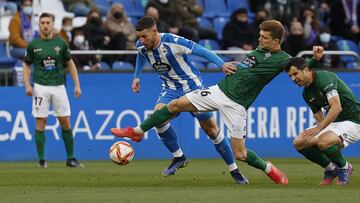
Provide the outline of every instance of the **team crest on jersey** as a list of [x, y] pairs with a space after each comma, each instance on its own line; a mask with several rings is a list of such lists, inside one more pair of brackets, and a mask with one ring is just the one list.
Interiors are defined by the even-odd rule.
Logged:
[[162, 51], [165, 56], [168, 52], [167, 48], [163, 46], [161, 49], [161, 51]]
[[166, 72], [171, 70], [171, 68], [169, 64], [163, 63], [159, 61], [157, 61], [153, 64], [152, 64], [154, 69], [159, 72]]
[[256, 65], [257, 61], [256, 57], [254, 56], [248, 56], [240, 63], [240, 67], [243, 68], [251, 68]]
[[54, 48], [55, 52], [56, 50], [57, 55], [59, 55], [59, 51], [62, 49], [58, 46], [57, 46], [55, 47]]

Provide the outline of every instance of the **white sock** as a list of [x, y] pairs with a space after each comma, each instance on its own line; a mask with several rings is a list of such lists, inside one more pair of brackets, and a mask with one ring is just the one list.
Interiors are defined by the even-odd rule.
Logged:
[[134, 132], [140, 134], [144, 134], [144, 131], [139, 127], [141, 126], [138, 126], [134, 128]]
[[266, 166], [265, 173], [268, 174], [271, 170], [271, 165], [270, 164], [266, 162]]
[[233, 164], [228, 165], [229, 171], [232, 171], [237, 169], [238, 168], [236, 164], [237, 163], [233, 163]]
[[348, 169], [349, 165], [347, 161], [346, 162], [345, 166], [340, 169]]
[[172, 153], [173, 155], [173, 157], [179, 157], [183, 156], [183, 153], [180, 147], [179, 149]]
[[331, 162], [329, 165], [324, 168], [326, 172], [327, 171], [333, 171], [335, 169], [336, 165], [335, 164]]

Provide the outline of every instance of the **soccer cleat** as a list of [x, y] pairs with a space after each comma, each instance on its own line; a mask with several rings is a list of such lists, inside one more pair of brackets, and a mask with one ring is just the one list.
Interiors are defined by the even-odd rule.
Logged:
[[330, 171], [328, 170], [327, 169], [324, 173], [324, 179], [318, 184], [321, 185], [331, 185], [333, 181], [337, 176], [338, 175], [338, 171], [339, 171], [337, 167], [335, 167], [335, 169]]
[[271, 168], [269, 172], [268, 171], [267, 176], [269, 176], [276, 184], [287, 185], [288, 183], [288, 178], [285, 174], [285, 173], [280, 170], [273, 165], [272, 163], [267, 161], [267, 162], [265, 163], [270, 164]]
[[47, 168], [48, 167], [46, 161], [44, 160], [39, 160], [38, 165], [40, 168]]
[[136, 133], [134, 132], [134, 128], [130, 127], [126, 127], [128, 128], [122, 128], [124, 129], [118, 128], [111, 128], [111, 133], [116, 136], [119, 137], [124, 138], [126, 137], [131, 139], [132, 141], [139, 142], [142, 140], [143, 136], [143, 134]]
[[72, 159], [68, 159], [66, 162], [66, 166], [68, 167], [75, 168], [82, 168], [85, 166], [83, 165], [75, 158], [70, 158]]
[[188, 163], [186, 158], [184, 155], [180, 157], [175, 157], [173, 158], [171, 163], [162, 173], [163, 176], [167, 176], [174, 175], [177, 170], [177, 169], [186, 167], [186, 166]]
[[339, 168], [337, 176], [338, 176], [338, 179], [336, 183], [338, 185], [345, 185], [349, 184], [349, 180], [350, 176], [352, 173], [353, 169], [351, 164], [349, 162], [348, 169], [343, 169]]
[[241, 173], [239, 170], [240, 169], [236, 169], [232, 171], [230, 171], [231, 176], [232, 176], [234, 181], [236, 182], [234, 183], [241, 184], [249, 184], [249, 182], [246, 177], [242, 174]]

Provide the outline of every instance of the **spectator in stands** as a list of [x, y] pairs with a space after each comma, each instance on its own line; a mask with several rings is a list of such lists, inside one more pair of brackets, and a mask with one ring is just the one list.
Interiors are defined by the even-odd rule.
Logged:
[[17, 4], [14, 2], [4, 0], [0, 0], [0, 14], [3, 15], [14, 15], [17, 11]]
[[328, 2], [330, 6], [330, 23], [329, 25], [333, 35], [340, 36], [344, 38], [352, 40], [358, 42], [360, 38], [360, 30], [359, 26], [360, 20], [360, 8], [358, 0], [335, 0]]
[[[104, 28], [107, 34], [111, 39], [107, 49], [112, 50], [135, 50], [136, 48], [135, 43], [136, 37], [137, 39], [135, 29], [129, 20], [127, 15], [122, 4], [118, 3], [112, 4], [112, 6], [110, 11], [104, 24]], [[108, 55], [103, 59], [111, 65], [114, 61], [127, 61], [135, 63], [135, 55]]]
[[86, 38], [89, 42], [90, 46], [94, 48], [95, 50], [100, 49], [107, 49], [111, 40], [110, 36], [109, 36], [105, 34], [106, 32], [104, 28], [103, 29], [103, 24], [99, 10], [95, 8], [92, 8], [89, 12], [87, 16], [87, 19], [86, 23], [82, 28], [85, 34]]
[[86, 16], [90, 10], [91, 7], [95, 7], [98, 8], [102, 16], [105, 16], [107, 12], [107, 8], [101, 5], [94, 5], [92, 1], [93, 0], [63, 0], [63, 2], [67, 10], [74, 13], [76, 17], [77, 16]]
[[12, 57], [19, 59], [23, 59], [27, 47], [29, 42], [34, 38], [37, 37], [38, 33], [34, 30], [32, 23], [32, 1], [30, 0], [24, 0], [21, 5], [20, 8], [20, 12], [17, 12], [10, 21], [9, 26], [9, 30], [10, 34], [9, 38], [10, 46], [10, 53]]
[[270, 20], [269, 12], [264, 8], [261, 8], [257, 10], [255, 14], [255, 18], [253, 22], [252, 21], [252, 26], [254, 30], [255, 34], [255, 37], [253, 38], [258, 39], [260, 37], [259, 34], [260, 31], [259, 26], [263, 21]]
[[[315, 40], [314, 44], [312, 45], [317, 46], [321, 46], [325, 48], [323, 49], [330, 50], [338, 50], [338, 49], [334, 40], [331, 39], [331, 33], [329, 28], [327, 27], [322, 27], [320, 30], [319, 34]], [[344, 68], [344, 66], [342, 63], [339, 55], [328, 55], [326, 54], [321, 58], [320, 63], [322, 64], [321, 67], [329, 69], [332, 68]]]
[[[89, 70], [100, 69], [100, 65], [99, 60], [96, 56], [97, 55], [73, 55], [73, 59], [75, 64], [78, 69]], [[70, 44], [71, 51], [72, 50], [91, 50], [93, 49], [88, 42], [85, 37], [85, 34], [81, 28], [74, 28], [73, 33], [73, 38]]]
[[290, 23], [289, 34], [283, 44], [283, 50], [293, 56], [295, 56], [301, 51], [306, 50], [307, 46], [306, 47], [306, 42], [304, 36], [304, 30], [302, 24], [298, 21], [295, 20]]
[[146, 8], [145, 15], [148, 16], [153, 17], [156, 22], [158, 32], [163, 33], [170, 32], [169, 30], [170, 26], [168, 24], [161, 20], [160, 19], [159, 13], [157, 8], [150, 6]]
[[306, 44], [308, 47], [312, 46], [315, 40], [319, 33], [321, 25], [319, 20], [318, 19], [314, 9], [312, 9], [309, 7], [304, 7], [301, 12], [300, 21], [302, 23], [304, 30], [304, 36], [306, 40]]
[[174, 0], [168, 1], [170, 0], [149, 0], [146, 6], [145, 10], [149, 7], [151, 6], [156, 8], [159, 12], [160, 16], [160, 20], [166, 23], [170, 26], [169, 31], [174, 34], [185, 37], [185, 38], [190, 39], [194, 41], [197, 41], [196, 34], [193, 30], [187, 27], [183, 26], [180, 16], [176, 14], [177, 10]]
[[[236, 10], [231, 14], [230, 20], [225, 26], [223, 30], [223, 32], [222, 49], [235, 50], [252, 50], [255, 48], [257, 40], [255, 37], [255, 33], [253, 28], [251, 24], [249, 24], [248, 19], [247, 11], [245, 8], [241, 8]], [[241, 60], [241, 58], [236, 58], [236, 60]]]
[[197, 19], [199, 17], [203, 15], [204, 9], [198, 4], [197, 4], [196, 0], [174, 0], [175, 4], [176, 4], [177, 12], [176, 14], [179, 15], [181, 20], [182, 20], [183, 26], [186, 26], [192, 29], [196, 35], [196, 38], [201, 39], [209, 39], [218, 40], [217, 33], [213, 30], [200, 27], [199, 23]]
[[71, 35], [72, 27], [72, 18], [68, 17], [64, 17], [62, 21], [62, 27], [59, 33], [59, 36], [69, 45], [72, 38], [72, 33]]

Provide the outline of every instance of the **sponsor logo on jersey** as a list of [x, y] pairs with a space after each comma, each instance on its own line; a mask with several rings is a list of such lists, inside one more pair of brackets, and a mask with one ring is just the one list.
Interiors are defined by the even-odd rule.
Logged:
[[171, 66], [169, 64], [163, 63], [159, 61], [156, 61], [153, 65], [153, 67], [156, 71], [161, 72], [167, 72], [171, 70]]
[[250, 68], [254, 66], [255, 64], [256, 66], [257, 60], [255, 56], [248, 56], [244, 59], [243, 60], [240, 64], [239, 64], [241, 68]]
[[50, 56], [48, 56], [48, 57], [42, 60], [43, 64], [43, 67], [47, 70], [51, 70], [56, 69], [56, 64], [57, 64], [55, 59]]
[[39, 52], [43, 50], [40, 48], [36, 48], [38, 49], [34, 49], [34, 52]]

